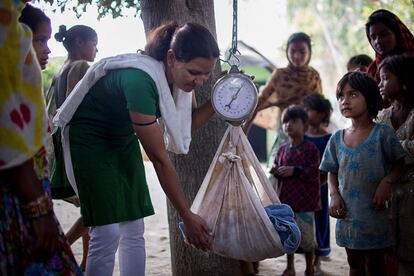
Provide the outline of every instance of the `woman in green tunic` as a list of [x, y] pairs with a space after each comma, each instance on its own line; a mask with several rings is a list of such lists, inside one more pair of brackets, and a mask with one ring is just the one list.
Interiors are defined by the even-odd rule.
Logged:
[[208, 30], [200, 25], [189, 23], [179, 27], [176, 23], [168, 23], [157, 28], [150, 35], [144, 53], [122, 55], [102, 60], [92, 66], [55, 116], [54, 121], [62, 130], [62, 141], [61, 154], [57, 153], [55, 177], [56, 181], [69, 181], [77, 190], [81, 204], [81, 211], [85, 226], [91, 226], [90, 234], [91, 238], [85, 275], [112, 275], [114, 264], [115, 253], [119, 245], [119, 254], [121, 275], [145, 275], [145, 262], [144, 227], [143, 218], [154, 213], [147, 186], [139, 141], [153, 164], [162, 187], [170, 200], [184, 221], [187, 241], [199, 249], [207, 250], [209, 246], [210, 232], [203, 219], [192, 213], [181, 189], [176, 171], [167, 154], [167, 149], [179, 153], [187, 153], [191, 137], [191, 130], [202, 126], [214, 113], [210, 102], [193, 109], [195, 98], [191, 92], [205, 82], [209, 77], [219, 56], [218, 46], [214, 38]]

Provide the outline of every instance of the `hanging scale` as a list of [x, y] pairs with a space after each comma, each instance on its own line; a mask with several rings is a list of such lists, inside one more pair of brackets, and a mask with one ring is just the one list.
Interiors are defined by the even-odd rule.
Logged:
[[[229, 72], [218, 80], [213, 87], [211, 99], [213, 108], [217, 114], [231, 124], [237, 126], [242, 125], [245, 121], [251, 117], [257, 105], [257, 87], [249, 76], [243, 73], [239, 70], [237, 65], [231, 65]], [[238, 58], [234, 55], [237, 53], [237, 0], [233, 0], [233, 23], [232, 46], [229, 57], [227, 61], [230, 65], [229, 59], [230, 60], [232, 56], [236, 59]]]

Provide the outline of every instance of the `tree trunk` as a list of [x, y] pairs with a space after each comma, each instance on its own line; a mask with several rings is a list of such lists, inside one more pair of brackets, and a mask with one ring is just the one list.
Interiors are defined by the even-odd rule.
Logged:
[[[194, 134], [189, 153], [186, 155], [181, 155], [169, 154], [177, 170], [182, 187], [189, 203], [193, 201], [217, 149], [226, 128], [225, 122], [214, 117], [207, 125], [200, 129]], [[224, 275], [241, 275], [241, 270], [239, 261], [218, 256], [214, 254], [208, 254], [195, 249], [185, 244], [178, 228], [178, 224], [181, 220], [178, 214], [168, 201], [168, 214], [172, 269], [172, 274], [179, 276], [195, 275], [199, 276]], [[146, 32], [154, 28], [167, 21], [174, 20], [180, 23], [193, 22], [201, 24], [208, 28], [216, 38], [216, 33], [214, 11], [214, 0], [141, 0], [141, 15]], [[218, 63], [216, 68], [208, 82], [202, 87], [196, 91], [197, 103], [202, 104], [209, 99], [212, 86], [217, 79], [220, 73], [220, 68]]]

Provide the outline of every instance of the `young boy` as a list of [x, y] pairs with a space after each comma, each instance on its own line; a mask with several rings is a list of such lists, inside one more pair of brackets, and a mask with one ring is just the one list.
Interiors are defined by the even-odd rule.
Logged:
[[[292, 105], [287, 108], [283, 114], [282, 118], [283, 130], [290, 140], [281, 146], [278, 152], [270, 173], [274, 175], [278, 180], [277, 192], [281, 202], [290, 205], [294, 212], [296, 221], [301, 231], [302, 237], [300, 246], [305, 253], [306, 265], [305, 275], [314, 275], [313, 261], [314, 251], [316, 246], [314, 212], [321, 209], [320, 197], [319, 160], [319, 152], [317, 148], [313, 143], [303, 140], [308, 126], [308, 116], [304, 109], [297, 105]], [[294, 254], [287, 254], [287, 268], [282, 275], [295, 275], [294, 260]]]
[[372, 61], [371, 57], [368, 57], [370, 56], [363, 54], [359, 54], [361, 55], [356, 55], [351, 57], [348, 62], [347, 64], [347, 68], [348, 72], [355, 71], [367, 72], [368, 68]]

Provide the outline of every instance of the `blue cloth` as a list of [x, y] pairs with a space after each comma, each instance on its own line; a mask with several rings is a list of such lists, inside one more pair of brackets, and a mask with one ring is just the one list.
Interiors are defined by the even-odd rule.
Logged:
[[386, 209], [381, 211], [376, 210], [372, 203], [373, 198], [380, 182], [388, 173], [393, 163], [405, 156], [405, 153], [400, 143], [393, 130], [388, 126], [380, 124], [376, 124], [367, 139], [354, 148], [348, 147], [343, 141], [344, 130], [337, 131], [330, 139], [324, 153], [320, 167], [321, 170], [337, 174], [338, 177], [339, 191], [345, 203], [346, 211], [346, 217], [343, 219], [338, 219], [336, 225], [336, 241], [339, 246], [357, 250], [378, 249], [388, 247], [392, 245], [392, 238], [390, 216], [390, 210]]
[[279, 204], [275, 205], [270, 205], [265, 208], [266, 213], [274, 226], [279, 235], [284, 251], [288, 254], [294, 253], [300, 245], [301, 238], [301, 234], [299, 228], [296, 223], [294, 218], [294, 214], [290, 206], [285, 204]]

